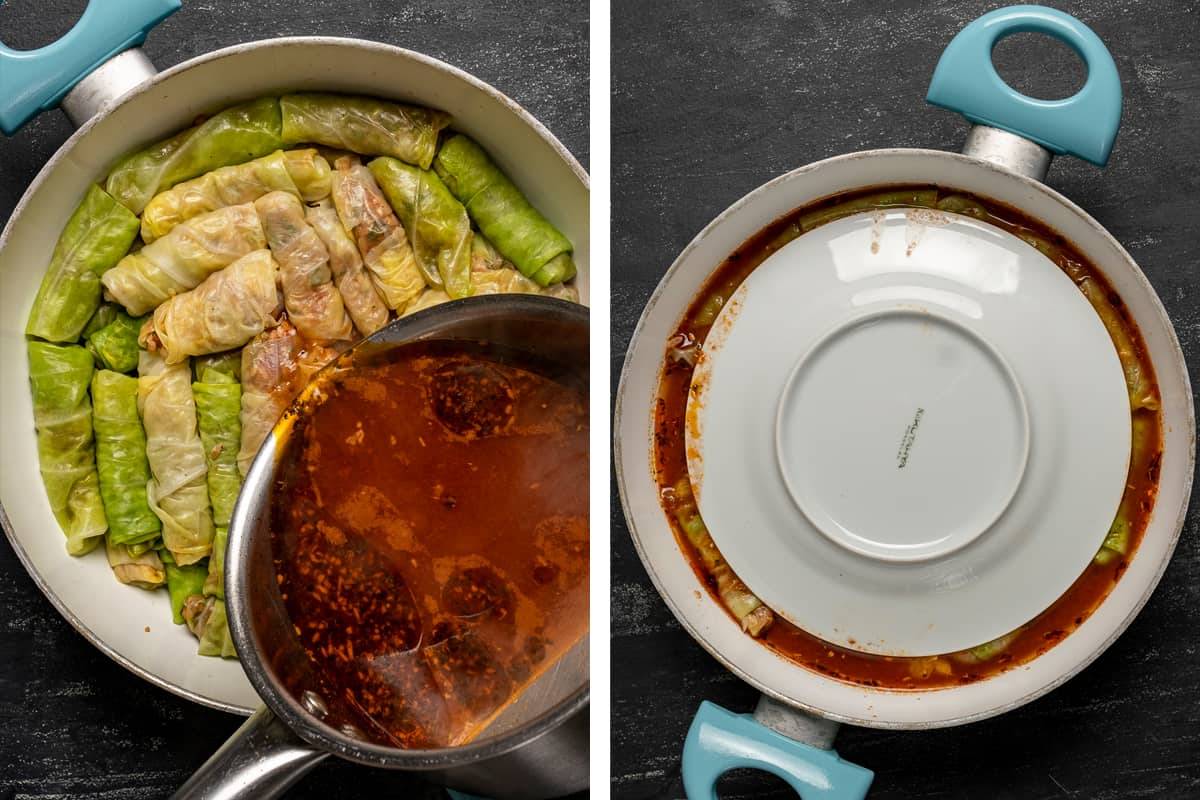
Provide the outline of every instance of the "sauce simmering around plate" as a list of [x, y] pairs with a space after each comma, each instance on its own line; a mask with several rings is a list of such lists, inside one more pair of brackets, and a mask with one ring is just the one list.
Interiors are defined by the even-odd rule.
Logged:
[[312, 688], [326, 701], [334, 727], [350, 722], [377, 743], [404, 748], [446, 747], [465, 742], [585, 635], [588, 628], [588, 411], [586, 390], [547, 378], [531, 365], [480, 344], [426, 342], [387, 349], [311, 386], [285, 439], [271, 504], [271, 542], [279, 588], [294, 630], [310, 662], [316, 686], [290, 687], [297, 695]]
[[[1120, 298], [1100, 271], [1088, 262], [1071, 243], [1010, 207], [962, 192], [926, 185], [878, 188], [830, 197], [795, 211], [773, 222], [732, 253], [717, 269], [688, 308], [667, 347], [654, 413], [653, 458], [662, 503], [676, 536], [702, 582], [745, 631], [788, 660], [846, 682], [898, 689], [931, 689], [978, 681], [1028, 662], [1050, 649], [1082, 624], [1101, 603], [1124, 572], [1145, 531], [1156, 497], [1162, 450], [1162, 427], [1158, 389], [1144, 340]], [[791, 240], [817, 226], [846, 215], [878, 208], [930, 208], [973, 216], [1021, 238], [1046, 255], [1076, 283], [1104, 323], [1120, 358], [1129, 391], [1133, 436], [1127, 485], [1115, 521], [1097, 556], [1071, 586], [1051, 607], [1008, 636], [959, 653], [913, 658], [874, 655], [831, 644], [787, 622], [762, 605], [724, 562], [698, 514], [688, 478], [685, 439], [686, 409], [696, 358], [722, 306], [756, 267]]]

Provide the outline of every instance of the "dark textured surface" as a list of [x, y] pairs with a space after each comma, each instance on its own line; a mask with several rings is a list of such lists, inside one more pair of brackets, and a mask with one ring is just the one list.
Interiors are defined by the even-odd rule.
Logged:
[[[613, 7], [612, 198], [613, 386], [638, 315], [663, 272], [695, 234], [733, 201], [779, 173], [834, 154], [889, 145], [959, 149], [967, 127], [958, 117], [922, 103], [940, 51], [964, 23], [1001, 3], [846, 0], [819, 4], [757, 0], [744, 3], [616, 0]], [[1156, 593], [1126, 633], [1088, 669], [1055, 692], [1003, 717], [959, 728], [927, 732], [889, 732], [844, 727], [836, 744], [842, 756], [877, 771], [871, 798], [1068, 798], [1200, 798], [1200, 517], [1195, 500], [1179, 545]], [[1200, 6], [1172, 0], [1127, 0], [1123, 2], [1051, 3], [1079, 16], [1101, 36], [1115, 56], [1126, 93], [1123, 126], [1106, 170], [1064, 158], [1053, 165], [1047, 180], [1103, 223], [1139, 262], [1165, 304], [1181, 338], [1192, 376], [1200, 374], [1200, 221]], [[680, 628], [649, 582], [630, 541], [613, 489], [613, 797], [681, 796], [655, 793], [676, 765], [687, 727], [699, 701], [707, 698], [739, 712], [752, 710], [756, 692], [720, 667]], [[1082, 73], [1060, 47], [1041, 58], [1027, 39], [998, 47], [999, 70], [1023, 90], [1062, 96], [1079, 84]], [[795, 797], [776, 779], [739, 771], [722, 782], [723, 797], [755, 798]]]
[[[199, 707], [145, 683], [100, 653], [58, 616], [4, 542], [0, 552], [0, 799], [101, 797], [127, 800], [167, 796], [241, 723], [237, 717]], [[394, 3], [381, 0], [306, 2], [275, 0], [185, 0], [184, 8], [151, 33], [144, 50], [160, 69], [226, 45], [274, 36], [310, 34], [367, 38], [418, 50], [456, 65], [498, 88], [529, 110], [587, 167], [588, 111], [587, 5], [582, 2], [521, 0]], [[0, 137], [0, 224], [5, 223], [29, 182], [73, 130], [60, 111], [45, 113], [11, 139]], [[294, 798], [381, 797], [442, 798], [446, 796], [416, 777], [326, 762], [287, 795]], [[69, 29], [85, 4], [80, 0], [8, 0], [0, 5], [0, 41], [19, 49], [40, 46]]]

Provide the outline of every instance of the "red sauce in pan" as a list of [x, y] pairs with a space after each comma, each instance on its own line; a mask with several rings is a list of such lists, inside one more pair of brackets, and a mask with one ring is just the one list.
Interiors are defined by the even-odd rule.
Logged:
[[[1141, 444], [1134, 447], [1121, 511], [1130, 526], [1127, 552], [1103, 564], [1091, 562], [1072, 586], [1048, 609], [1027, 624], [1000, 653], [984, 660], [961, 654], [922, 658], [888, 657], [868, 654], [831, 644], [796, 627], [777, 615], [760, 640], [783, 658], [849, 683], [898, 689], [930, 689], [977, 681], [1031, 661], [1057, 644], [1085, 621], [1104, 599], [1126, 569], [1150, 519], [1156, 495], [1162, 451], [1162, 415], [1156, 410], [1133, 410], [1134, 425], [1142, 431]], [[681, 548], [689, 554], [695, 572], [719, 604], [717, 588], [674, 516], [674, 485], [687, 476], [684, 428], [695, 354], [687, 351], [703, 347], [714, 312], [759, 264], [829, 210], [879, 192], [876, 188], [827, 198], [776, 220], [740, 247], [718, 267], [688, 309], [667, 346], [654, 417], [653, 458], [663, 504]], [[1079, 284], [1088, 279], [1104, 289], [1088, 298], [1102, 315], [1116, 322], [1131, 340], [1136, 360], [1157, 399], [1158, 390], [1144, 340], [1111, 284], [1070, 242], [1013, 209], [989, 200], [931, 186], [883, 187], [898, 194], [927, 192], [964, 197], [974, 205], [976, 216], [1035, 244]], [[892, 202], [852, 209], [904, 205]]]
[[271, 536], [279, 587], [294, 630], [311, 664], [309, 678], [330, 709], [334, 727], [350, 722], [377, 743], [406, 748], [444, 747], [466, 742], [518, 693], [586, 634], [588, 626], [588, 414], [586, 390], [562, 384], [482, 347], [425, 343], [392, 349], [310, 387], [286, 443], [272, 505]]

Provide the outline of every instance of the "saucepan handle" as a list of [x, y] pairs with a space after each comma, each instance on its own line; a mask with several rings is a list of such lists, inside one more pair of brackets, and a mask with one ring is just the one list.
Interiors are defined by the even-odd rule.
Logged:
[[[959, 113], [973, 123], [1007, 131], [1034, 142], [1053, 153], [1074, 155], [1102, 167], [1107, 161], [1118, 130], [1122, 107], [1122, 90], [1114, 59], [1096, 34], [1079, 20], [1061, 11], [1040, 6], [1020, 5], [994, 10], [973, 21], [955, 36], [943, 53], [934, 72], [926, 101]], [[1071, 97], [1055, 100], [1034, 99], [1015, 90], [999, 76], [992, 61], [992, 50], [1003, 37], [1024, 31], [1048, 35], [1070, 46], [1084, 62], [1088, 75], [1082, 88]]]
[[173, 796], [172, 800], [270, 800], [277, 797], [330, 754], [311, 746], [301, 740], [265, 706], [252, 715], [192, 776]]
[[689, 800], [717, 800], [716, 784], [722, 774], [735, 768], [756, 768], [776, 774], [794, 788], [803, 800], [863, 800], [874, 777], [872, 771], [843, 760], [832, 750], [820, 749], [785, 736], [755, 721], [751, 715], [733, 713], [705, 700], [700, 706], [689, 730], [684, 747], [682, 761], [683, 784]]
[[37, 113], [55, 107], [73, 87], [90, 74], [122, 52], [141, 44], [150, 29], [180, 8], [180, 0], [91, 0], [74, 27], [60, 39], [37, 50], [19, 51], [0, 43], [0, 130], [10, 136]]

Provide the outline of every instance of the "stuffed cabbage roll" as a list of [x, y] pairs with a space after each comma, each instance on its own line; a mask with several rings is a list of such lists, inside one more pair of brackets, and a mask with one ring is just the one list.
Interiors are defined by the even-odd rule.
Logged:
[[237, 164], [267, 155], [281, 148], [281, 118], [278, 98], [258, 99], [223, 110], [198, 125], [128, 156], [112, 168], [105, 187], [115, 199], [135, 214], [140, 214], [154, 196], [178, 183], [228, 165]]
[[[549, 287], [542, 287], [530, 279], [520, 274], [514, 267], [487, 268], [472, 271], [473, 295], [502, 294], [534, 294], [553, 297], [572, 302], [579, 302], [578, 289], [572, 285], [557, 284]], [[452, 298], [442, 290], [429, 288], [400, 315], [406, 316], [428, 308], [449, 302]]]
[[95, 548], [108, 527], [99, 487], [99, 479], [96, 466], [91, 404], [88, 391], [94, 371], [92, 355], [80, 346], [64, 346], [31, 340], [28, 344], [29, 369], [40, 469], [50, 507], [66, 538], [66, 550], [72, 555], [81, 555]]
[[25, 330], [26, 334], [56, 342], [75, 343], [101, 304], [101, 276], [117, 264], [129, 249], [137, 234], [138, 219], [98, 186], [92, 185], [61, 233], [35, 299]]
[[179, 566], [196, 563], [210, 553], [215, 532], [206, 483], [207, 474], [204, 447], [197, 432], [196, 408], [191, 386], [191, 372], [187, 363], [168, 365], [158, 353], [143, 352], [140, 357], [137, 400], [146, 433], [146, 455], [153, 477], [147, 489], [151, 507], [162, 522], [163, 543]]
[[278, 267], [268, 250], [253, 252], [207, 278], [196, 288], [173, 297], [159, 306], [141, 332], [140, 341], [147, 350], [160, 351], [168, 364], [181, 363], [189, 356], [215, 353], [239, 347], [275, 323], [279, 307], [277, 287]]
[[112, 302], [102, 302], [93, 314], [84, 327], [81, 336], [85, 340], [89, 338], [96, 332], [115, 321], [123, 309], [119, 304]]
[[280, 100], [284, 144], [315, 143], [363, 154], [391, 156], [428, 169], [434, 156], [440, 131], [449, 125], [451, 118], [444, 112], [427, 108], [400, 104], [372, 98], [320, 93], [284, 95]]
[[462, 134], [455, 134], [443, 143], [434, 161], [434, 169], [457, 199], [465, 205], [470, 217], [496, 248], [524, 274], [544, 286], [562, 282], [574, 276], [576, 270], [571, 256], [572, 244], [532, 206], [520, 191], [499, 169], [477, 143]]
[[196, 217], [174, 228], [170, 233], [138, 251], [125, 257], [102, 277], [102, 283], [110, 295], [124, 306], [130, 315], [141, 316], [177, 294], [194, 288], [210, 275], [249, 253], [266, 247], [265, 235], [253, 204], [248, 203], [219, 209]]
[[106, 541], [106, 553], [111, 569], [119, 582], [149, 590], [156, 589], [166, 583], [166, 573], [164, 565], [155, 550], [149, 549], [135, 555], [124, 545], [114, 544], [110, 537]]
[[244, 477], [257, 451], [292, 398], [291, 389], [296, 381], [296, 360], [302, 345], [298, 332], [287, 320], [276, 327], [255, 337], [242, 349], [242, 396], [240, 413], [241, 431], [241, 444], [237, 460], [240, 473]]
[[192, 359], [193, 377], [194, 381], [200, 381], [206, 370], [210, 370], [221, 373], [230, 378], [235, 382], [240, 383], [241, 367], [241, 349], [233, 349], [223, 352], [198, 356]]
[[117, 372], [128, 373], [135, 369], [137, 365], [139, 348], [138, 339], [140, 330], [148, 318], [134, 318], [123, 312], [119, 311], [113, 321], [96, 331], [86, 339], [87, 350], [93, 355], [100, 366]]
[[241, 405], [241, 386], [231, 375], [210, 368], [204, 370], [200, 380], [191, 384], [196, 405], [199, 435], [204, 448], [207, 471], [207, 483], [214, 524], [218, 530], [229, 525], [233, 508], [240, 490], [241, 478], [237, 465], [237, 457], [241, 439], [240, 411]]
[[444, 289], [449, 296], [455, 299], [468, 296], [471, 288], [470, 277], [472, 231], [466, 209], [451, 193], [434, 172], [417, 168], [392, 158], [373, 159], [369, 168], [408, 233], [418, 265], [431, 286]]
[[107, 370], [97, 370], [92, 379], [91, 391], [97, 467], [101, 495], [109, 527], [108, 542], [115, 546], [137, 545], [154, 541], [160, 534], [161, 524], [149, 505], [147, 487], [151, 477], [146, 455], [146, 438], [137, 407], [138, 379]]
[[228, 536], [228, 527], [217, 527], [216, 534], [214, 538], [212, 553], [209, 558], [207, 575], [203, 585], [203, 595], [212, 596], [224, 600], [224, 590], [223, 583], [225, 558]]
[[272, 191], [280, 190], [289, 192], [308, 202], [328, 196], [331, 188], [330, 165], [312, 148], [292, 151], [277, 151], [265, 157], [244, 163], [220, 168], [195, 179], [182, 183], [154, 197], [142, 214], [141, 233], [144, 242], [149, 243], [162, 236], [184, 221], [220, 208], [251, 202]]
[[344, 228], [331, 200], [326, 199], [306, 209], [306, 219], [321, 239], [329, 254], [329, 262], [335, 283], [356, 329], [364, 336], [368, 336], [383, 327], [388, 321], [389, 311], [376, 289], [370, 274], [365, 267], [356, 245]]
[[[370, 171], [354, 155], [336, 159], [333, 180], [333, 201], [344, 228], [352, 234], [378, 291], [388, 308], [401, 311], [420, 294], [431, 277], [420, 268], [408, 237]], [[435, 268], [432, 278], [436, 285], [442, 285]]]
[[350, 341], [353, 337], [353, 327], [345, 309], [341, 295], [333, 283], [328, 251], [315, 230], [306, 222], [304, 207], [295, 196], [286, 192], [272, 192], [259, 199], [255, 204], [264, 227], [271, 250], [278, 263], [285, 307], [290, 321], [309, 340], [317, 342]]
[[217, 656], [225, 658], [238, 658], [227, 624], [227, 617], [223, 601], [215, 597], [206, 597], [202, 595], [193, 595], [185, 601], [182, 613], [190, 630], [199, 639], [198, 654], [206, 656]]

